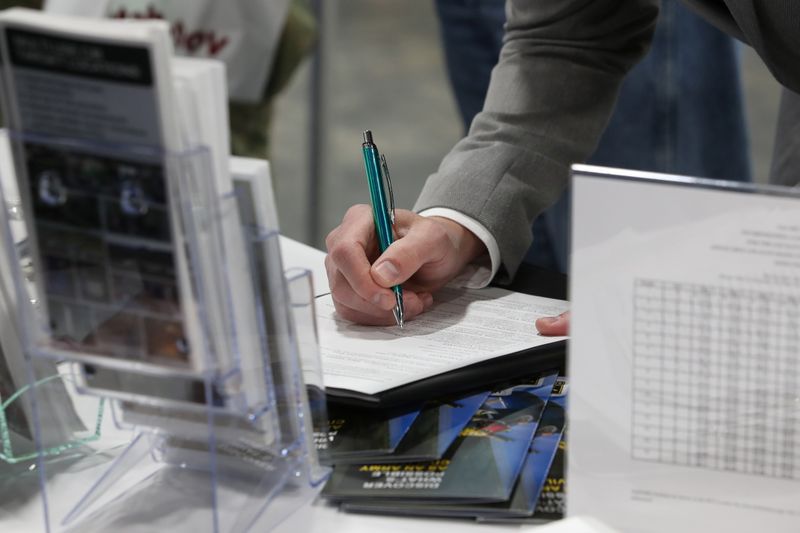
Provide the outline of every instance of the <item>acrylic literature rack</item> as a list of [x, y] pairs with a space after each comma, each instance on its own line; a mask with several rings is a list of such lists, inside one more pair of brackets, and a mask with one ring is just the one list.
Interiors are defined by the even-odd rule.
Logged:
[[[133, 429], [133, 440], [107, 465], [91, 475], [75, 477], [68, 491], [57, 490], [46, 460], [46, 404], [32, 386], [33, 423], [47, 530], [52, 531], [123, 531], [130, 525], [156, 530], [229, 532], [268, 529], [311, 497], [330, 472], [319, 464], [313, 444], [312, 425], [324, 426], [327, 420], [314, 325], [313, 296], [307, 271], [283, 274], [277, 229], [265, 226], [275, 215], [257, 199], [232, 193], [219, 198], [208, 178], [209, 154], [203, 147], [177, 154], [138, 146], [105, 145], [72, 140], [13, 135], [24, 218], [29, 230], [33, 275], [25, 276], [16, 247], [7, 245], [17, 302], [36, 300], [38, 305], [18, 305], [22, 344], [32, 366], [43, 360], [69, 367], [65, 379], [74, 380], [78, 395], [110, 400], [115, 426]], [[0, 228], [7, 236], [11, 232], [7, 215]]]
[[10, 263], [8, 252], [12, 247], [16, 250], [28, 281], [31, 275], [27, 235], [24, 230], [19, 199], [5, 130], [0, 130], [0, 179], [6, 200], [9, 232], [0, 231], [0, 264], [4, 265], [4, 273], [0, 280], [0, 477], [7, 482], [16, 472], [35, 466], [38, 452], [33, 433], [33, 420], [34, 396], [50, 407], [43, 415], [41, 426], [47, 429], [40, 436], [41, 455], [47, 459], [63, 459], [86, 451], [81, 446], [99, 440], [106, 402], [101, 398], [84, 398], [82, 402], [74, 402], [68, 391], [76, 387], [71, 376], [58, 370], [54, 362], [41, 360], [30, 362], [26, 360], [20, 337], [20, 323], [18, 319], [16, 295], [7, 267]]
[[0, 460], [10, 464], [29, 463], [35, 462], [39, 454], [45, 457], [62, 456], [100, 438], [105, 403], [102, 398], [96, 402], [95, 419], [70, 435], [69, 439], [52, 438], [48, 435], [41, 434], [41, 447], [32, 441], [33, 435], [17, 430], [14, 422], [25, 415], [19, 413], [30, 409], [31, 395], [48, 396], [49, 392], [44, 389], [61, 389], [58, 393], [72, 385], [69, 376], [58, 374], [52, 374], [36, 380], [31, 384], [24, 385], [6, 397], [0, 396]]

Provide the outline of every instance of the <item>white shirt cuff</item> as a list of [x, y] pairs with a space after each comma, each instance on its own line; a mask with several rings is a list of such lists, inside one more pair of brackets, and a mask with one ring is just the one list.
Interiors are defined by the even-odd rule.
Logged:
[[476, 220], [455, 210], [437, 207], [424, 210], [417, 214], [424, 216], [436, 216], [453, 220], [475, 234], [484, 244], [488, 251], [488, 255], [482, 255], [466, 266], [464, 270], [452, 281], [451, 285], [468, 288], [482, 288], [488, 285], [499, 269], [500, 263], [500, 251], [496, 240], [486, 227]]

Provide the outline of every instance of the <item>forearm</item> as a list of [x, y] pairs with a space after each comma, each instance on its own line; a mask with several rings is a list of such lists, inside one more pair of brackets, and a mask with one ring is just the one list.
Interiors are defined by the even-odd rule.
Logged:
[[533, 219], [558, 196], [565, 185], [570, 163], [584, 160], [592, 153], [610, 115], [622, 79], [631, 66], [645, 53], [657, 15], [656, 0], [627, 0], [620, 2], [609, 0], [511, 0], [508, 5], [508, 22], [506, 38], [499, 62], [493, 73], [484, 109], [474, 120], [468, 136], [458, 143], [442, 162], [438, 172], [429, 178], [414, 210], [446, 206], [477, 220], [494, 235], [499, 245], [504, 276], [515, 272], [531, 241], [530, 227]]

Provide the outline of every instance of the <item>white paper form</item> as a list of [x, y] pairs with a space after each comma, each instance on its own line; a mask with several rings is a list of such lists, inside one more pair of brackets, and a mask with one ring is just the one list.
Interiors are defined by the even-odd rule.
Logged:
[[709, 182], [694, 184], [599, 176], [606, 170], [576, 165], [573, 187], [572, 330], [569, 373], [571, 381], [568, 491], [568, 513], [594, 515], [625, 532], [652, 533], [681, 531], [800, 532], [800, 197], [786, 188], [780, 195], [711, 187]]
[[495, 357], [562, 340], [565, 337], [542, 337], [537, 334], [534, 323], [538, 317], [556, 315], [568, 309], [567, 302], [492, 288], [476, 290], [446, 288], [434, 295], [435, 306], [420, 316], [406, 323], [404, 328], [359, 326], [336, 316], [330, 294], [316, 299], [320, 348], [326, 387], [345, 389], [368, 394], [375, 394], [389, 389]]

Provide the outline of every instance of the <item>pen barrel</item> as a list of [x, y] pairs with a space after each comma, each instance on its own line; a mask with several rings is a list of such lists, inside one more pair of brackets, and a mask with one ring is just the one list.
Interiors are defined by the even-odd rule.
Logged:
[[384, 185], [379, 153], [375, 145], [365, 143], [362, 147], [366, 174], [370, 193], [370, 198], [372, 206], [373, 216], [381, 252], [385, 251], [393, 241], [392, 232], [392, 225], [389, 210], [389, 204]]
[[398, 305], [402, 305], [403, 301], [403, 294], [402, 289], [400, 285], [397, 285], [392, 287], [392, 289], [396, 296], [398, 303]]

